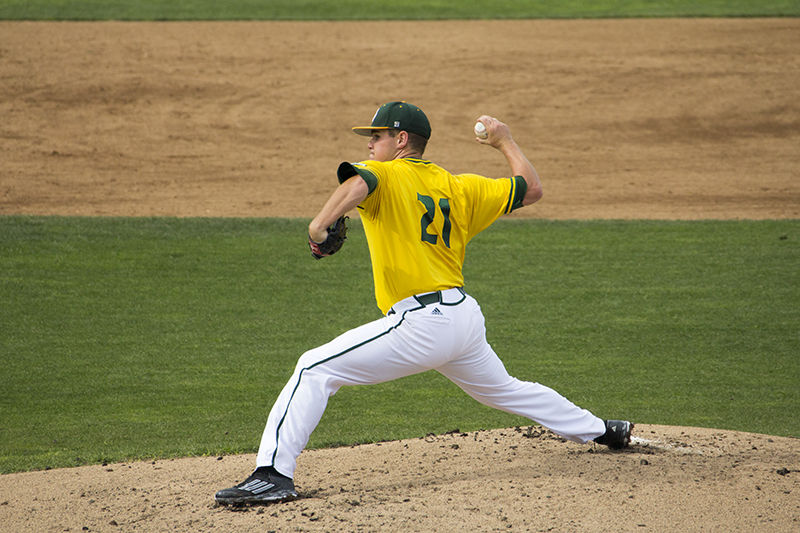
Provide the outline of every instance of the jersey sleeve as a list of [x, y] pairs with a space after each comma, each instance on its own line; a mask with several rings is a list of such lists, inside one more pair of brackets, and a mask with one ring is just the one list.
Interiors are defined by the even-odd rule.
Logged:
[[338, 166], [337, 174], [338, 180], [340, 184], [344, 182], [351, 177], [358, 175], [364, 180], [368, 187], [368, 194], [371, 194], [377, 186], [378, 182], [377, 176], [368, 168], [361, 163], [355, 163], [343, 162]]
[[485, 229], [501, 216], [510, 213], [523, 205], [523, 200], [527, 191], [527, 183], [522, 176], [515, 176], [508, 178], [492, 179], [473, 174], [461, 174], [460, 177], [465, 186], [465, 191], [470, 202], [472, 214], [469, 232], [470, 238]]
[[510, 206], [509, 213], [519, 208], [523, 207], [523, 201], [527, 193], [528, 184], [524, 177], [520, 176], [514, 176], [512, 179], [515, 183], [513, 191], [513, 201]]
[[368, 187], [368, 194], [365, 200], [358, 206], [362, 213], [362, 216], [374, 216], [379, 208], [382, 186], [389, 178], [388, 169], [386, 163], [369, 160], [353, 163], [342, 163], [337, 173], [339, 178], [340, 183], [353, 176], [358, 175], [364, 180]]

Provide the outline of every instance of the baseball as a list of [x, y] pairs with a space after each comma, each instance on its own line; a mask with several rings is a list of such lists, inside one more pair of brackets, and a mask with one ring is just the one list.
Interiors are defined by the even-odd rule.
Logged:
[[484, 139], [488, 137], [488, 133], [485, 126], [482, 122], [477, 122], [474, 127], [474, 131], [475, 135], [479, 138]]

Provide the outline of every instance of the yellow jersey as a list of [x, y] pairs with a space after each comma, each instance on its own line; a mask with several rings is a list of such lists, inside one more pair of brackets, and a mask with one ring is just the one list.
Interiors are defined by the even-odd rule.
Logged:
[[473, 174], [454, 175], [427, 160], [404, 158], [383, 162], [368, 160], [353, 164], [343, 163], [338, 172], [341, 183], [357, 173], [368, 184], [368, 197], [358, 206], [370, 252], [377, 305], [384, 314], [398, 301], [410, 296], [465, 285], [462, 271], [467, 242], [501, 216], [521, 206], [528, 186], [521, 176], [493, 179]]

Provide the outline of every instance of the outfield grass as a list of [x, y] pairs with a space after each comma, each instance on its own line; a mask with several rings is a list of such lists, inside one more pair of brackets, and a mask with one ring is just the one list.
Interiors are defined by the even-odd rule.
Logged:
[[474, 0], [467, 2], [452, 0], [411, 0], [399, 3], [377, 2], [373, 0], [230, 0], [222, 2], [199, 0], [1, 0], [0, 5], [0, 19], [25, 20], [317, 20], [399, 20], [508, 18], [512, 19], [537, 18], [669, 17], [800, 16], [800, 3], [796, 0], [775, 0], [768, 2], [754, 2], [750, 0], [664, 0], [655, 2], [642, 0], [604, 0], [593, 2], [581, 0]]
[[[0, 216], [0, 326], [1, 386], [0, 472], [140, 458], [255, 451], [268, 410], [301, 353], [350, 328], [377, 317], [366, 245], [358, 222], [341, 254], [321, 261], [312, 261], [305, 246], [305, 220], [260, 219], [80, 218]], [[474, 240], [466, 261], [467, 288], [483, 305], [491, 342], [515, 376], [548, 384], [601, 416], [628, 417], [638, 422], [703, 426], [798, 436], [800, 325], [800, 221], [712, 222], [558, 222], [502, 220]], [[436, 373], [428, 373], [381, 385], [343, 389], [333, 399], [310, 443], [313, 447], [420, 436], [427, 433], [520, 425], [528, 421], [480, 406]]]

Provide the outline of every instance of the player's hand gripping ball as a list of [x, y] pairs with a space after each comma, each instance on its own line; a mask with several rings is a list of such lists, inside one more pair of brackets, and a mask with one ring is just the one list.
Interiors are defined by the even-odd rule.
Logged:
[[346, 221], [349, 217], [341, 216], [328, 229], [328, 234], [325, 240], [319, 243], [312, 240], [310, 236], [308, 238], [308, 243], [313, 257], [316, 259], [335, 254], [343, 245], [347, 231]]
[[474, 128], [474, 132], [477, 137], [481, 139], [486, 139], [488, 136], [488, 132], [486, 129], [485, 125], [481, 122], [480, 121], [475, 124]]

